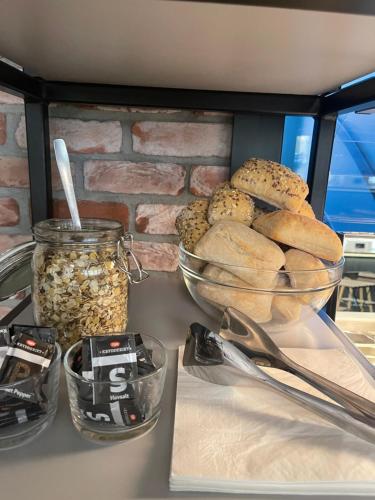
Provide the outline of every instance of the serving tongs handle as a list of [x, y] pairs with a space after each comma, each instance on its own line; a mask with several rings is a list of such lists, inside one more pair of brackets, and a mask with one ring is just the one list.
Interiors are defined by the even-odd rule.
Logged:
[[362, 419], [360, 419], [352, 412], [339, 406], [311, 395], [287, 385], [272, 378], [267, 375], [267, 378], [262, 380], [270, 387], [279, 392], [281, 391], [286, 397], [320, 417], [340, 428], [370, 443], [375, 444], [375, 429], [372, 423], [367, 423]]
[[323, 377], [296, 363], [283, 353], [281, 353], [281, 358], [292, 374], [298, 377], [326, 395], [348, 410], [352, 416], [362, 421], [367, 424], [375, 427], [375, 405], [372, 401], [368, 400], [349, 390]]
[[215, 341], [219, 348], [222, 354], [223, 363], [233, 367], [237, 372], [243, 376], [248, 377], [261, 383], [292, 401], [312, 412], [318, 416], [340, 428], [370, 443], [375, 444], [375, 429], [372, 422], [366, 422], [359, 418], [352, 412], [342, 407], [319, 398], [276, 380], [271, 376], [260, 368], [239, 349], [234, 345], [224, 339], [216, 333], [210, 332], [211, 339]]
[[375, 403], [358, 395], [351, 391], [316, 373], [308, 369], [289, 358], [273, 341], [266, 331], [258, 324], [238, 311], [232, 308], [227, 308], [224, 314], [222, 326], [219, 335], [226, 340], [232, 342], [251, 358], [262, 359], [270, 366], [289, 372], [303, 380], [345, 408], [350, 415], [368, 425], [375, 427]]

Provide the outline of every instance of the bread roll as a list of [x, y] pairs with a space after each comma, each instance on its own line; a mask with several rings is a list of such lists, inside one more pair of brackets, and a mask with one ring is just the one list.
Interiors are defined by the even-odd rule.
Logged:
[[286, 295], [276, 295], [273, 297], [271, 313], [273, 320], [283, 323], [289, 322], [296, 321], [300, 318], [302, 305], [300, 301], [297, 297]]
[[225, 183], [218, 186], [214, 192], [208, 209], [208, 222], [212, 225], [221, 220], [231, 220], [241, 222], [249, 226], [253, 220], [254, 208], [254, 203], [250, 196], [242, 192], [235, 188], [231, 188], [229, 183]]
[[313, 219], [315, 219], [315, 214], [310, 204], [305, 200], [304, 200], [300, 208], [297, 213], [301, 215], [303, 215]]
[[226, 269], [236, 276], [257, 288], [267, 288], [272, 287], [276, 284], [277, 273], [273, 272], [279, 269], [285, 264], [285, 258], [284, 254], [276, 244], [257, 232], [241, 223], [231, 221], [220, 221], [211, 227], [202, 237], [195, 246], [195, 254], [204, 259], [216, 264], [221, 268]]
[[271, 212], [272, 210], [267, 209], [262, 207], [255, 206], [254, 209], [254, 214], [253, 221], [260, 216]]
[[193, 252], [196, 243], [210, 227], [207, 218], [209, 201], [205, 199], [203, 200], [197, 200], [191, 203], [185, 208], [180, 213], [176, 219], [175, 225], [181, 241], [188, 252]]
[[332, 261], [337, 261], [341, 258], [343, 250], [341, 242], [336, 233], [323, 223], [314, 219], [284, 210], [280, 210], [259, 217], [252, 223], [255, 230], [276, 241], [307, 252], [317, 257]]
[[[298, 297], [290, 295], [277, 294], [273, 296], [272, 305], [271, 309], [272, 319], [282, 323], [296, 321], [300, 318], [302, 305]], [[277, 290], [293, 290], [289, 284], [287, 279], [283, 275], [279, 275], [277, 286]]]
[[[264, 294], [243, 290], [249, 286], [248, 284], [232, 274], [218, 267], [211, 265], [207, 265], [204, 270], [203, 275], [210, 280], [223, 284], [225, 285], [203, 282], [199, 282], [197, 286], [198, 293], [207, 300], [217, 306], [223, 309], [226, 307], [232, 307], [238, 310], [258, 323], [263, 323], [271, 320], [271, 313], [270, 311], [272, 299], [272, 294]], [[229, 287], [239, 287], [238, 289]]]
[[288, 168], [276, 162], [254, 158], [244, 162], [244, 163], [234, 174], [231, 180], [231, 184], [235, 187], [278, 208], [294, 211], [298, 211], [308, 193], [308, 187], [301, 177]]
[[[290, 249], [285, 254], [286, 259], [285, 268], [288, 274], [292, 287], [296, 289], [314, 289], [324, 287], [330, 284], [330, 279], [329, 274], [321, 260], [308, 253], [294, 249]], [[315, 300], [315, 302], [328, 299], [333, 289], [329, 289], [318, 292], [314, 292], [300, 295], [300, 301], [308, 304]]]

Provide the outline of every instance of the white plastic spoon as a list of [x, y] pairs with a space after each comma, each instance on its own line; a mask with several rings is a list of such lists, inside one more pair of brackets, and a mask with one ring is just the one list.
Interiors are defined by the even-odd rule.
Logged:
[[75, 230], [81, 230], [81, 223], [78, 210], [72, 177], [68, 153], [64, 139], [55, 139], [53, 142], [56, 160], [63, 187], [71, 216], [73, 228]]

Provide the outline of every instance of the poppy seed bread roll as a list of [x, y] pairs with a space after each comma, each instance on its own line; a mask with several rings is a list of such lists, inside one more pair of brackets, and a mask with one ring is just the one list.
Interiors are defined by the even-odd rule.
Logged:
[[232, 221], [220, 221], [213, 225], [202, 237], [196, 245], [195, 250], [196, 255], [230, 272], [256, 288], [272, 288], [277, 280], [277, 271], [285, 264], [285, 255], [276, 243], [241, 223]]
[[335, 262], [339, 260], [342, 256], [343, 251], [341, 242], [336, 233], [323, 223], [315, 219], [284, 210], [280, 210], [259, 217], [254, 220], [253, 225], [254, 229], [264, 235], [271, 239], [297, 249], [302, 250], [315, 256], [324, 259]]
[[181, 211], [179, 215], [177, 216], [175, 226], [181, 241], [185, 249], [190, 252], [193, 252], [196, 243], [210, 227], [207, 220], [207, 216], [209, 201], [205, 199], [203, 200], [197, 200], [191, 203]]
[[229, 183], [223, 183], [216, 188], [213, 194], [208, 210], [208, 222], [212, 225], [221, 220], [231, 220], [243, 223], [250, 226], [253, 219], [254, 211], [254, 203], [249, 195], [231, 187]]
[[307, 185], [299, 175], [295, 173], [290, 169], [274, 161], [253, 158], [244, 162], [242, 166], [236, 171], [232, 177], [231, 182], [232, 186], [274, 206], [279, 208], [297, 212], [300, 208], [309, 191]]
[[258, 323], [264, 323], [271, 319], [271, 310], [272, 294], [264, 294], [245, 290], [250, 286], [248, 284], [234, 275], [216, 266], [208, 264], [204, 269], [203, 274], [207, 279], [218, 283], [211, 283], [207, 281], [200, 281], [197, 286], [197, 290], [200, 295], [208, 301], [222, 309], [226, 307], [232, 307], [238, 310]]

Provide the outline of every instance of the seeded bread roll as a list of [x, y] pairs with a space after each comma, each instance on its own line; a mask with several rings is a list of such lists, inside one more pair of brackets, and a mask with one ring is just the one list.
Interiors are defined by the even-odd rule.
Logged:
[[231, 188], [230, 183], [223, 183], [217, 187], [213, 194], [208, 210], [208, 221], [211, 225], [221, 220], [231, 220], [244, 223], [249, 226], [253, 220], [254, 208], [254, 203], [250, 196], [242, 192], [235, 188]]
[[[272, 319], [283, 323], [287, 322], [296, 321], [300, 318], [302, 305], [298, 297], [287, 295], [277, 294], [273, 296], [271, 311], [272, 315]], [[277, 290], [291, 290], [291, 287], [286, 277], [282, 275], [279, 275], [277, 286]]]
[[341, 242], [336, 233], [323, 223], [314, 219], [284, 210], [280, 210], [259, 217], [252, 223], [255, 230], [275, 241], [283, 243], [291, 247], [299, 249], [311, 254], [317, 257], [331, 261], [337, 261], [341, 258], [343, 250]]
[[261, 217], [259, 216], [264, 215], [268, 213], [272, 212], [272, 210], [262, 207], [259, 207], [255, 205], [254, 210], [254, 215], [252, 223], [254, 222], [256, 218]]
[[[314, 289], [326, 286], [330, 284], [330, 279], [329, 274], [321, 260], [308, 253], [294, 249], [290, 249], [285, 254], [286, 261], [285, 266], [285, 270], [289, 272], [289, 277], [292, 287], [296, 289]], [[319, 300], [328, 298], [332, 291], [331, 289], [318, 292], [307, 293], [300, 296], [300, 300], [305, 303], [309, 303], [313, 300]]]
[[[241, 288], [245, 289], [249, 287], [248, 284], [232, 274], [214, 265], [207, 265], [204, 270], [203, 275], [209, 279], [219, 283], [224, 283], [222, 285], [204, 282], [199, 282], [197, 288], [198, 293], [207, 300], [222, 309], [226, 307], [232, 307], [238, 310], [258, 323], [263, 323], [271, 320], [271, 313], [270, 311], [272, 299], [272, 294], [264, 294], [243, 290]], [[238, 287], [237, 289], [230, 287]]]
[[235, 172], [231, 180], [231, 185], [278, 208], [285, 209], [297, 212], [308, 193], [308, 187], [301, 177], [288, 168], [276, 162], [254, 158], [244, 162], [240, 169]]
[[213, 263], [216, 263], [219, 267], [227, 270], [241, 279], [258, 288], [273, 287], [276, 282], [277, 275], [276, 271], [285, 264], [285, 258], [284, 254], [278, 245], [268, 239], [250, 228], [241, 223], [232, 221], [219, 221], [208, 230], [197, 243], [195, 249], [195, 254], [204, 259]]
[[205, 199], [203, 200], [197, 200], [191, 203], [185, 208], [180, 213], [176, 219], [176, 228], [182, 243], [185, 249], [190, 252], [193, 252], [195, 245], [210, 227], [207, 218], [209, 201]]
[[300, 208], [297, 213], [301, 215], [303, 215], [313, 219], [316, 219], [315, 214], [310, 204], [305, 200], [304, 200]]

